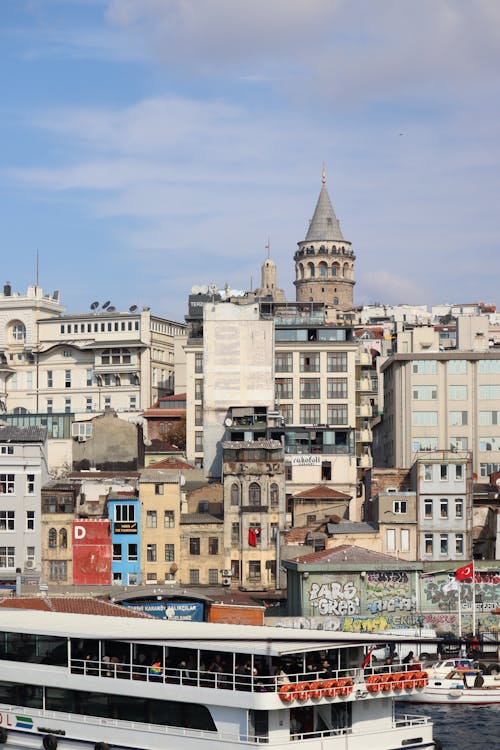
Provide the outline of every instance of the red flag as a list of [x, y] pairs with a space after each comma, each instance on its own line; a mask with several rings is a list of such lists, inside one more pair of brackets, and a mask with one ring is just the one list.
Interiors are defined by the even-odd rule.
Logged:
[[248, 542], [249, 546], [256, 547], [257, 545], [257, 534], [255, 529], [253, 528], [249, 528], [248, 533]]
[[363, 660], [361, 664], [361, 668], [365, 668], [366, 667], [370, 664], [371, 656], [372, 652], [374, 651], [375, 647], [371, 647], [373, 648], [370, 648]]
[[456, 580], [460, 581], [473, 578], [473, 564], [468, 564], [456, 570], [455, 575]]

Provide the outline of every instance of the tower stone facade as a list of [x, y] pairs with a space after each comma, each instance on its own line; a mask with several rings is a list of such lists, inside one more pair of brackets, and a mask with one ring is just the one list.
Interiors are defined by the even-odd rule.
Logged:
[[298, 248], [294, 256], [296, 277], [296, 302], [321, 302], [342, 310], [352, 309], [353, 303], [354, 271], [355, 256], [350, 243], [344, 239], [326, 187], [326, 175], [323, 169], [321, 189], [313, 217], [310, 222], [307, 234], [304, 240], [298, 243]]

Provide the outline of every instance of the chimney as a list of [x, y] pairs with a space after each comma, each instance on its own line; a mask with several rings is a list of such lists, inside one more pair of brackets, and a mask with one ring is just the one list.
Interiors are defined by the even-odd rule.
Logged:
[[10, 284], [11, 283], [7, 281], [4, 285], [3, 289], [3, 293], [5, 297], [10, 297], [12, 293], [12, 288]]

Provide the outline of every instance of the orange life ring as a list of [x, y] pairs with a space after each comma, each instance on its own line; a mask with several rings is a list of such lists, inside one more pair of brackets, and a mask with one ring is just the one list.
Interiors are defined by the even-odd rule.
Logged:
[[297, 684], [297, 696], [300, 701], [306, 701], [310, 696], [310, 683], [305, 682]]
[[325, 687], [325, 691], [327, 696], [332, 698], [336, 697], [337, 694], [338, 682], [337, 680], [328, 680], [324, 682]]
[[291, 684], [286, 684], [279, 687], [278, 694], [282, 701], [286, 702], [290, 702], [295, 699], [296, 695], [296, 686]]
[[310, 697], [316, 699], [323, 697], [324, 692], [323, 689], [323, 685], [321, 681], [318, 681], [310, 683]]

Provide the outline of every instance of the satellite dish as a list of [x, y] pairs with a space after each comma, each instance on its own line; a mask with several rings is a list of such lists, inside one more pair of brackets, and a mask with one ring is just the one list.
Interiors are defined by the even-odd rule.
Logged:
[[91, 303], [90, 308], [91, 310], [95, 310], [99, 306], [99, 302], [97, 301], [95, 301]]
[[231, 427], [233, 423], [233, 420], [229, 417], [224, 420], [225, 427]]
[[208, 286], [204, 285], [199, 288], [201, 294], [208, 294], [208, 290], [209, 292]]
[[209, 286], [208, 290], [211, 295], [215, 295], [217, 292], [217, 287], [215, 283], [211, 283]]
[[116, 311], [116, 307], [112, 306], [110, 306], [107, 308], [107, 312], [114, 312]]
[[199, 286], [195, 285], [194, 285], [191, 290], [191, 293], [194, 295], [196, 295], [200, 293], [201, 289]]
[[134, 313], [138, 308], [138, 306], [134, 304], [129, 308], [129, 312]]
[[111, 302], [109, 300], [102, 304], [102, 309], [106, 309], [110, 306]]

